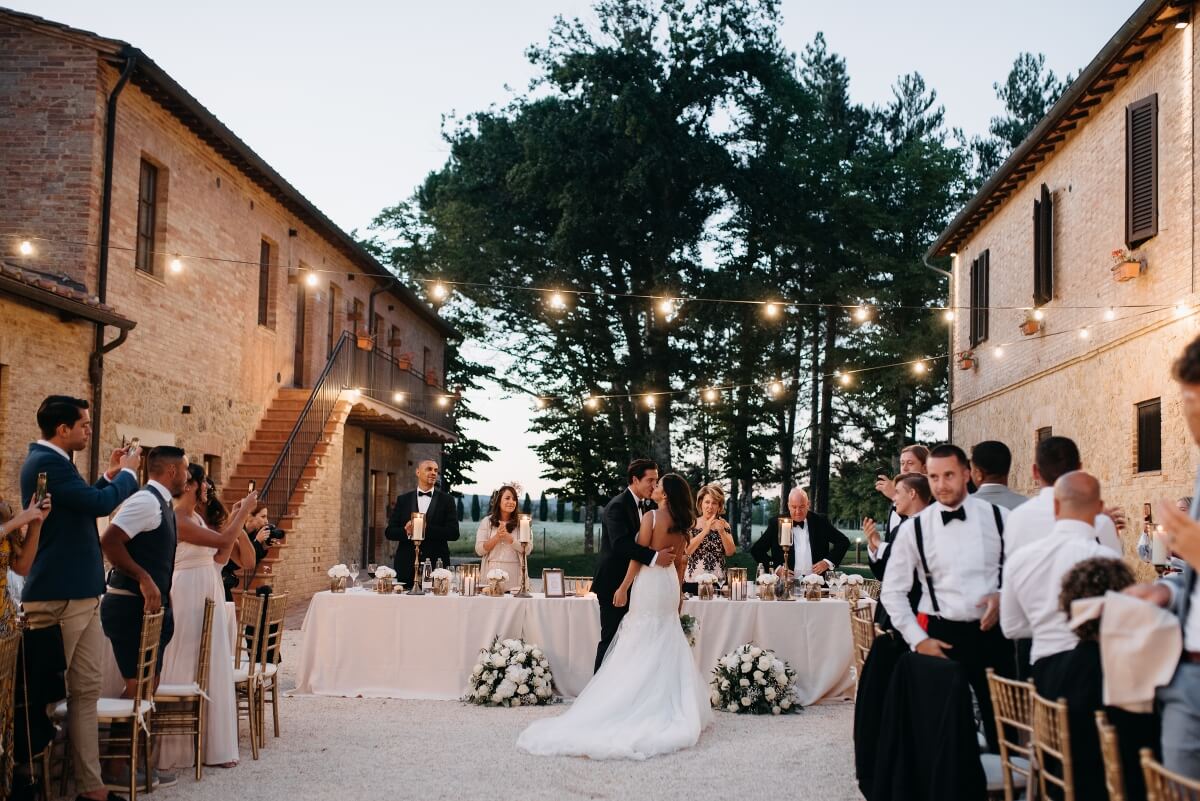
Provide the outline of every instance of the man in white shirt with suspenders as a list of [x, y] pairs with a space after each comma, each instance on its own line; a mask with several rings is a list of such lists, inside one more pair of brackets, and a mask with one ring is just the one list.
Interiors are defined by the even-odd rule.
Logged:
[[[1002, 584], [1004, 557], [1003, 529], [1008, 510], [968, 495], [969, 464], [965, 453], [955, 445], [945, 444], [931, 450], [927, 474], [935, 502], [920, 513], [904, 522], [892, 545], [880, 598], [896, 628], [915, 652], [929, 656], [953, 659], [963, 665], [977, 697], [990, 750], [998, 749], [991, 702], [986, 679], [986, 669], [990, 667], [1008, 677], [1013, 671], [1013, 649], [999, 628], [999, 591]], [[915, 579], [923, 587], [917, 615], [911, 609], [909, 597]]]

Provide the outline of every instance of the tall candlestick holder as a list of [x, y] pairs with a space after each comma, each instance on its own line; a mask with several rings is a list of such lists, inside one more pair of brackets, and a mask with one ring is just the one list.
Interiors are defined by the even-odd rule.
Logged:
[[421, 545], [424, 539], [425, 527], [425, 515], [419, 512], [414, 512], [411, 519], [412, 529], [410, 537], [415, 547], [413, 579], [412, 586], [406, 594], [411, 595], [424, 595], [422, 570], [420, 556]]
[[776, 593], [776, 600], [783, 601], [795, 601], [792, 589], [794, 575], [788, 568], [790, 547], [783, 544], [782, 548], [784, 556], [783, 563], [783, 574]]
[[520, 559], [521, 575], [519, 589], [513, 596], [519, 598], [531, 598], [527, 561], [528, 555], [528, 547], [532, 540], [531, 533], [531, 515], [521, 513], [518, 517], [519, 528], [518, 533], [518, 548]]

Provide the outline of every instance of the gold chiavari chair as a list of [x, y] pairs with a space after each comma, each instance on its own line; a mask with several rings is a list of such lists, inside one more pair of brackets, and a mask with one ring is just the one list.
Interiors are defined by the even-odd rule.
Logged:
[[877, 579], [864, 579], [864, 594], [878, 603], [879, 599], [881, 588], [881, 581]]
[[[1067, 705], [1066, 700], [1050, 701], [1033, 692], [1033, 735], [1041, 796], [1048, 799], [1048, 784], [1058, 787], [1065, 801], [1075, 801], [1074, 782], [1074, 771], [1071, 752]], [[1053, 769], [1054, 765], [1058, 765], [1058, 772]]]
[[850, 615], [854, 655], [856, 688], [862, 673], [863, 666], [872, 646], [877, 633], [873, 618], [874, 608], [851, 608]]
[[1168, 770], [1153, 758], [1153, 752], [1148, 748], [1140, 751], [1142, 769], [1144, 774], [1148, 801], [1200, 801], [1200, 781], [1187, 778]]
[[190, 683], [169, 685], [161, 683], [155, 692], [154, 736], [159, 737], [170, 735], [190, 736], [194, 739], [195, 775], [197, 782], [202, 778], [203, 748], [206, 719], [206, 702], [211, 662], [213, 620], [216, 603], [211, 599], [206, 599], [203, 614], [201, 636], [194, 678]]
[[3, 792], [7, 780], [11, 781], [14, 767], [14, 754], [15, 682], [18, 652], [21, 640], [21, 631], [15, 630], [0, 640], [0, 792]]
[[1096, 710], [1095, 716], [1104, 768], [1106, 785], [1110, 801], [1125, 801], [1126, 796], [1122, 765], [1116, 728], [1109, 722], [1103, 710]]
[[[152, 792], [153, 770], [150, 759], [150, 733], [152, 729], [153, 694], [156, 677], [158, 651], [165, 611], [160, 609], [157, 613], [144, 613], [135, 678], [134, 698], [100, 698], [97, 703], [98, 724], [109, 727], [109, 737], [100, 737], [101, 760], [129, 760], [129, 785], [128, 790], [130, 801], [136, 801], [139, 746], [144, 764], [145, 788], [147, 793]], [[54, 708], [53, 716], [58, 721], [66, 720], [67, 712], [67, 701], [62, 701]], [[120, 750], [104, 746], [122, 745]], [[64, 765], [64, 782], [69, 760]]]
[[279, 677], [278, 667], [287, 605], [287, 593], [268, 595], [264, 625], [261, 635], [261, 655], [255, 666], [259, 679], [259, 688], [257, 693], [258, 713], [258, 730], [260, 741], [260, 748], [265, 746], [265, 706], [269, 702], [272, 709], [274, 737], [279, 737], [280, 723], [278, 703], [279, 689], [278, 681]]
[[1032, 751], [1033, 730], [1032, 700], [1033, 688], [1030, 683], [1016, 681], [999, 677], [989, 667], [987, 675], [1000, 748], [1000, 767], [1005, 801], [1014, 801], [1020, 790], [1034, 786], [1036, 769]]
[[243, 716], [247, 719], [252, 755], [253, 759], [258, 760], [259, 740], [257, 730], [257, 708], [258, 674], [252, 668], [261, 640], [263, 611], [265, 604], [264, 597], [256, 594], [242, 594], [240, 602], [238, 629], [234, 652], [234, 666], [233, 675], [237, 700], [237, 711], [239, 722]]

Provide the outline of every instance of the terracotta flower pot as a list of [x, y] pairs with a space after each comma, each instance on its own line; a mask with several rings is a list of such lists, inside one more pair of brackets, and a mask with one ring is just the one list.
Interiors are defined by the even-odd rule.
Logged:
[[405, 353], [398, 357], [398, 367], [402, 370], [409, 370], [412, 368], [413, 358], [411, 353]]
[[1021, 323], [1019, 327], [1022, 334], [1028, 336], [1038, 333], [1041, 329], [1041, 322], [1032, 319], [1028, 319]]
[[374, 337], [368, 333], [364, 332], [360, 332], [356, 335], [357, 347], [368, 352], [374, 349]]
[[958, 365], [961, 370], [974, 370], [976, 363], [975, 357], [960, 357], [958, 361]]
[[1112, 270], [1114, 280], [1119, 283], [1135, 279], [1141, 274], [1141, 263], [1136, 261], [1126, 261], [1115, 265]]

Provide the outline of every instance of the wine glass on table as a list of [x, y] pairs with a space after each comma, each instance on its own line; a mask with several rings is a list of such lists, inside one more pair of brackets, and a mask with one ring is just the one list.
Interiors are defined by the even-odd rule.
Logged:
[[360, 568], [358, 562], [352, 562], [350, 565], [350, 573], [354, 588], [358, 588], [358, 577], [360, 573]]

